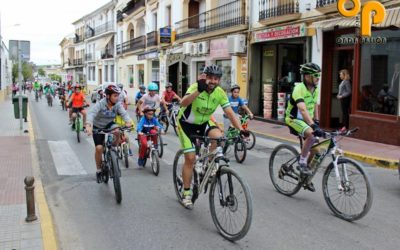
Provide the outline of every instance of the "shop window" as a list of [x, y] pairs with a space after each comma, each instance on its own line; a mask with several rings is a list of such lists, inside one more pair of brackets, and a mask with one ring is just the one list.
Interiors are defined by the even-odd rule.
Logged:
[[375, 113], [391, 115], [399, 115], [398, 104], [400, 77], [400, 53], [397, 52], [400, 50], [400, 36], [399, 31], [387, 30], [373, 31], [372, 36], [386, 37], [388, 42], [384, 45], [374, 44], [362, 44], [361, 50], [360, 82], [358, 88], [359, 93], [357, 102], [358, 110]]
[[143, 64], [139, 64], [138, 66], [137, 64], [138, 74], [138, 83], [139, 85], [144, 84], [144, 66]]
[[231, 60], [219, 60], [221, 61], [216, 61], [216, 64], [222, 69], [222, 73], [223, 73], [220, 81], [220, 85], [225, 91], [229, 91], [229, 89], [231, 85]]
[[152, 60], [152, 75], [151, 80], [154, 81], [159, 81], [160, 64], [158, 60], [154, 60], [153, 62]]

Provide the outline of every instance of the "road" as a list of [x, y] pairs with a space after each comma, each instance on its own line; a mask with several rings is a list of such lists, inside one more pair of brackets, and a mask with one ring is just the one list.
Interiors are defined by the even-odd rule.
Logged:
[[172, 162], [179, 145], [177, 137], [170, 130], [164, 138], [166, 145], [159, 176], [154, 176], [149, 168], [137, 169], [137, 148], [134, 144], [134, 158], [130, 160], [130, 169], [122, 169], [122, 190], [123, 198], [121, 206], [116, 204], [112, 184], [97, 184], [95, 180], [94, 146], [91, 138], [85, 136], [78, 144], [75, 135], [68, 126], [67, 114], [55, 101], [55, 106], [51, 108], [43, 100], [37, 103], [30, 101], [40, 163], [41, 175], [49, 206], [52, 213], [59, 242], [62, 249], [397, 249], [400, 244], [399, 230], [400, 182], [396, 171], [376, 168], [365, 165], [373, 183], [374, 201], [371, 211], [360, 221], [349, 223], [333, 216], [326, 204], [321, 191], [321, 175], [314, 181], [317, 191], [313, 193], [303, 190], [293, 197], [286, 197], [277, 193], [271, 183], [267, 170], [267, 165], [272, 148], [280, 143], [264, 138], [258, 138], [256, 148], [250, 151], [243, 165], [232, 160], [232, 167], [238, 171], [250, 185], [253, 198], [253, 221], [249, 232], [245, 238], [235, 243], [224, 240], [218, 233], [212, 221], [209, 209], [208, 196], [204, 195], [198, 199], [193, 210], [186, 210], [177, 201], [172, 182]]

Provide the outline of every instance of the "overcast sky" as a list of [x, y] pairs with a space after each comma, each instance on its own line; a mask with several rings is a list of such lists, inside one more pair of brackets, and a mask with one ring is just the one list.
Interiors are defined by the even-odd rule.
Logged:
[[[59, 44], [64, 37], [74, 32], [73, 22], [87, 14], [95, 10], [111, 0], [69, 0], [65, 1], [57, 0], [0, 0], [1, 28], [0, 32], [4, 43], [8, 46], [8, 40], [29, 40], [31, 43], [31, 61], [37, 64], [60, 64], [60, 56], [61, 50]], [[20, 26], [13, 26], [16, 24], [20, 24]]]

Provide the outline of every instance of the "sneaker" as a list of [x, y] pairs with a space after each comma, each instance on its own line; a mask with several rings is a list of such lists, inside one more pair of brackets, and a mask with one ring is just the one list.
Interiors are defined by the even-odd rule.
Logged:
[[182, 200], [181, 202], [184, 207], [188, 209], [193, 209], [192, 197], [193, 193], [192, 190], [184, 190], [182, 194]]
[[144, 167], [144, 159], [140, 158], [138, 158], [138, 164], [140, 167]]
[[312, 192], [315, 192], [315, 188], [312, 182], [309, 183], [304, 185], [304, 189], [306, 189]]
[[97, 183], [101, 183], [102, 181], [102, 172], [96, 172], [96, 175]]
[[307, 176], [311, 176], [312, 174], [312, 172], [308, 167], [306, 163], [300, 163], [297, 168], [298, 168], [298, 169], [301, 173], [302, 174]]

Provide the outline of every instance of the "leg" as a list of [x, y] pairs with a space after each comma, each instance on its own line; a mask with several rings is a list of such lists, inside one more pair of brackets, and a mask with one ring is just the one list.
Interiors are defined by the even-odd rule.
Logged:
[[[211, 138], [219, 138], [223, 136], [222, 132], [216, 127], [212, 127], [208, 130], [207, 135]], [[211, 144], [210, 149], [210, 151], [212, 151], [216, 149], [217, 145], [217, 144], [214, 140]]]
[[95, 158], [97, 171], [100, 171], [101, 170], [101, 166], [103, 150], [103, 146], [101, 145], [97, 145], [95, 149]]
[[153, 142], [154, 145], [157, 145], [158, 141], [157, 138], [158, 140], [157, 130], [153, 129], [150, 131], [150, 134], [154, 135], [151, 137], [151, 138]]
[[79, 112], [82, 114], [83, 119], [83, 123], [85, 126], [86, 122], [86, 110], [83, 109]]
[[139, 159], [144, 159], [145, 157], [145, 156], [147, 149], [147, 136], [145, 135], [139, 135], [138, 140], [139, 138], [140, 143], [139, 154]]
[[184, 189], [188, 190], [189, 188], [190, 190], [192, 176], [194, 163], [195, 163], [196, 157], [195, 152], [189, 152], [184, 154], [185, 158], [184, 162], [182, 175], [183, 179]]

